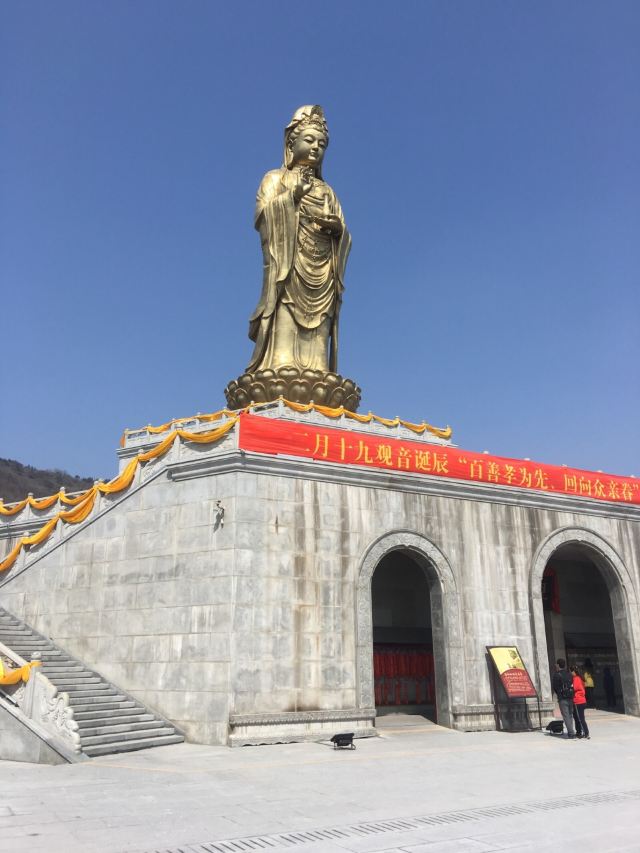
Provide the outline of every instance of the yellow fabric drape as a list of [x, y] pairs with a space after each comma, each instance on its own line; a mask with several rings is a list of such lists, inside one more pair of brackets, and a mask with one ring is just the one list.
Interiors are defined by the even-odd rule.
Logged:
[[133, 480], [138, 464], [138, 459], [134, 457], [125, 467], [119, 475], [108, 483], [99, 483], [96, 488], [103, 494], [108, 494], [117, 492], [126, 488], [130, 485]]
[[171, 448], [177, 436], [176, 431], [172, 432], [155, 447], [144, 453], [139, 454], [138, 458], [142, 463], [161, 456]]
[[71, 524], [81, 523], [89, 516], [95, 504], [97, 493], [111, 494], [126, 490], [132, 483], [138, 466], [154, 458], [158, 458], [166, 453], [178, 437], [185, 441], [197, 443], [213, 443], [228, 433], [238, 421], [237, 414], [226, 423], [204, 433], [195, 433], [184, 430], [174, 430], [154, 448], [131, 459], [121, 473], [107, 483], [99, 483], [72, 501], [75, 505], [72, 509], [59, 512], [49, 520], [34, 534], [22, 537], [10, 552], [0, 563], [0, 572], [7, 570], [14, 564], [22, 548], [26, 546], [39, 544], [47, 539], [55, 529], [59, 521]]
[[389, 427], [400, 425], [417, 434], [422, 434], [426, 431], [443, 439], [449, 439], [453, 433], [451, 427], [443, 428], [437, 428], [425, 423], [421, 424], [416, 424], [399, 419], [401, 418], [387, 419], [371, 414], [363, 415], [349, 411], [341, 407], [335, 408], [314, 404], [303, 404], [282, 400], [286, 406], [294, 411], [303, 412], [316, 411], [327, 417], [335, 418], [343, 416], [361, 423], [369, 423], [373, 421]]
[[4, 504], [0, 504], [0, 514], [7, 516], [12, 516], [22, 511], [29, 503], [29, 497], [11, 507], [4, 507]]
[[237, 421], [239, 417], [235, 417], [232, 421], [229, 421], [225, 424], [213, 430], [203, 433], [192, 433], [181, 430], [176, 430], [177, 433], [182, 439], [197, 443], [208, 443], [217, 440], [227, 433]]
[[23, 537], [20, 541], [22, 545], [34, 545], [39, 544], [47, 538], [53, 531], [57, 525], [59, 518], [59, 514], [58, 514], [45, 523], [42, 528], [30, 536]]
[[0, 661], [0, 685], [12, 685], [22, 681], [26, 683], [29, 679], [32, 667], [40, 666], [40, 661], [34, 661], [12, 670], [6, 670]]
[[59, 494], [54, 495], [40, 499], [29, 499], [29, 503], [32, 508], [39, 510], [47, 509], [51, 506], [58, 500]]
[[63, 521], [72, 524], [76, 524], [85, 520], [91, 512], [93, 508], [98, 490], [95, 486], [84, 503], [78, 505], [71, 510], [65, 511], [58, 513], [58, 518]]
[[125, 430], [120, 440], [120, 445], [124, 446], [126, 439], [126, 435], [130, 432], [146, 431], [152, 434], [158, 434], [169, 430], [174, 424], [196, 419], [207, 422], [221, 419], [223, 417], [233, 417], [237, 415], [238, 411], [228, 410], [226, 408], [213, 413], [201, 414], [184, 418], [176, 418], [161, 425], [157, 426], [148, 425], [138, 430]]
[[[280, 397], [282, 403], [293, 411], [302, 412], [316, 411], [328, 417], [335, 418], [343, 416], [361, 423], [370, 423], [372, 420], [383, 425], [390, 427], [401, 425], [417, 434], [422, 434], [427, 431], [436, 436], [447, 440], [452, 437], [452, 427], [438, 428], [426, 423], [416, 424], [402, 420], [398, 418], [390, 419], [371, 414], [364, 415], [352, 412], [341, 407], [335, 408], [312, 403], [308, 404], [297, 403]], [[225, 409], [209, 414], [201, 414], [194, 417], [201, 421], [216, 420], [224, 416], [235, 416], [252, 409], [258, 408], [261, 404], [255, 404], [236, 411]], [[139, 430], [127, 430], [120, 439], [121, 447], [125, 444], [127, 433], [145, 430], [153, 434], [161, 433], [169, 429], [176, 423], [194, 419], [193, 418], [175, 419], [159, 426], [148, 426]], [[271, 402], [263, 405], [272, 405]]]
[[74, 506], [84, 501], [93, 487], [90, 487], [90, 489], [73, 498], [67, 497], [64, 493], [60, 493], [60, 502], [65, 505], [70, 506]]
[[9, 552], [0, 564], [0, 572], [10, 568], [15, 562], [19, 554], [23, 547], [22, 538]]
[[0, 501], [0, 515], [9, 516], [16, 515], [28, 506], [37, 510], [44, 510], [49, 508], [59, 501], [60, 502], [67, 505], [75, 505], [85, 500], [90, 490], [84, 492], [73, 498], [68, 498], [64, 492], [61, 490], [53, 495], [37, 499], [29, 497], [18, 503], [10, 507], [6, 507]]

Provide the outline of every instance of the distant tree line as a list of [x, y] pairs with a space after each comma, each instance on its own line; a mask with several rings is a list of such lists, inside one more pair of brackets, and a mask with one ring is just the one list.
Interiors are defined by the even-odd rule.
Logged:
[[81, 477], [72, 475], [65, 471], [57, 469], [49, 470], [40, 469], [9, 459], [0, 459], [0, 497], [7, 503], [22, 500], [30, 493], [37, 497], [42, 497], [56, 493], [63, 486], [67, 492], [83, 491], [93, 485], [94, 478]]

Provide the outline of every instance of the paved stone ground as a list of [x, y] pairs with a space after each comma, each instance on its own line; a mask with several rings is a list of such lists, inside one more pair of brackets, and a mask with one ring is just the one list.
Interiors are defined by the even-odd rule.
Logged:
[[385, 718], [381, 737], [358, 742], [356, 751], [336, 751], [321, 743], [231, 749], [184, 744], [92, 760], [74, 766], [46, 767], [0, 761], [0, 851], [40, 853], [150, 853], [154, 851], [177, 853], [240, 853], [252, 850], [298, 850], [302, 853], [368, 853], [399, 851], [406, 853], [488, 853], [492, 851], [580, 851], [640, 851], [640, 719], [594, 711], [587, 713], [592, 730], [591, 741], [566, 741], [537, 732], [513, 734], [492, 732], [465, 734], [398, 718]]

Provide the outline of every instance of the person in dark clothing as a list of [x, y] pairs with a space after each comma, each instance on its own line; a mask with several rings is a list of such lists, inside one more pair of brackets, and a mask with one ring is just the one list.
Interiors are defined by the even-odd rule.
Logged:
[[566, 667], [566, 662], [564, 658], [559, 658], [556, 662], [556, 671], [553, 676], [552, 681], [552, 687], [557, 696], [560, 711], [567, 729], [567, 735], [568, 739], [576, 739], [573, 715], [573, 679], [571, 674]]
[[609, 666], [605, 666], [603, 672], [603, 685], [606, 697], [607, 705], [610, 708], [615, 707], [616, 703], [615, 690], [615, 684], [614, 677]]

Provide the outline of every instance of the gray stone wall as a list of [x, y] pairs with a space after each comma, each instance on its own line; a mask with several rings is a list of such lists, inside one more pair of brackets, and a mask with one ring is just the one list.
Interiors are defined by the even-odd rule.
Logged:
[[225, 742], [227, 733], [233, 588], [235, 581], [234, 523], [216, 524], [218, 499], [224, 503], [232, 520], [236, 474], [221, 474], [177, 485], [163, 477], [154, 479], [103, 515], [5, 583], [0, 596], [6, 607], [88, 664], [181, 727], [189, 738], [201, 742]]
[[182, 728], [190, 740], [206, 743], [228, 743], [230, 717], [242, 743], [294, 738], [297, 721], [307, 738], [348, 721], [362, 734], [370, 733], [373, 701], [370, 580], [378, 561], [391, 549], [404, 548], [422, 564], [430, 583], [439, 721], [445, 724], [468, 729], [494, 726], [485, 645], [517, 644], [547, 707], [551, 700], [540, 586], [545, 561], [559, 544], [581, 541], [608, 580], [620, 653], [627, 660], [624, 687], [628, 711], [639, 714], [640, 615], [639, 611], [640, 515], [639, 509], [422, 477], [342, 468], [328, 464], [264, 457], [228, 450], [198, 454], [197, 463], [168, 459], [149, 479], [58, 542], [32, 553], [23, 567], [11, 569], [0, 588], [0, 603]]
[[36, 727], [17, 710], [7, 704], [0, 702], [0, 760], [24, 762], [55, 765], [68, 763], [67, 758], [56, 749], [47, 733], [40, 729], [36, 731]]

